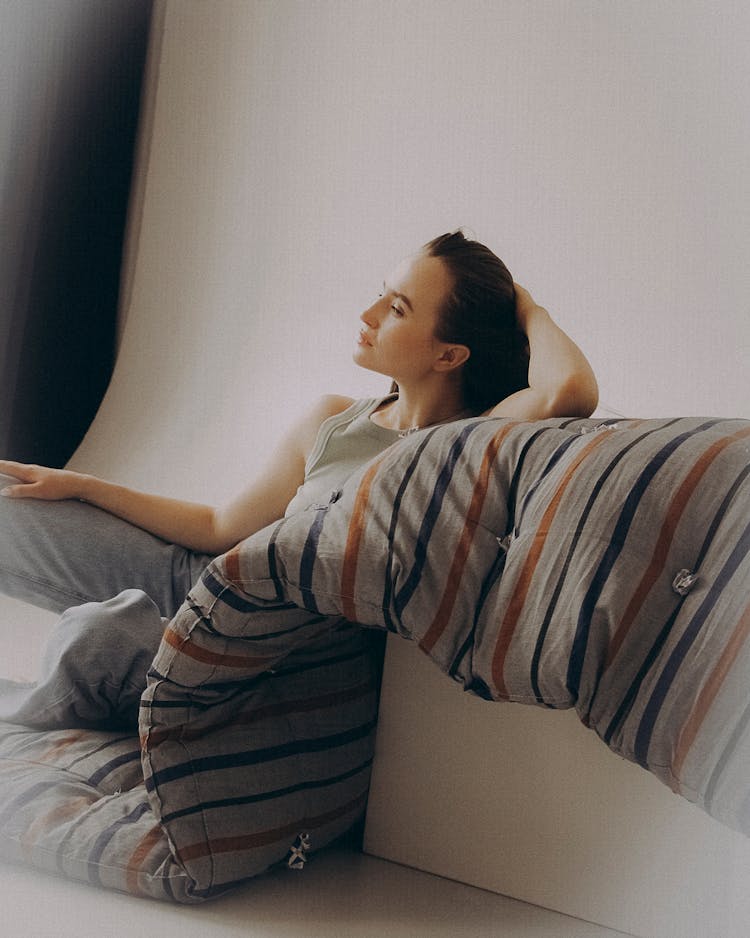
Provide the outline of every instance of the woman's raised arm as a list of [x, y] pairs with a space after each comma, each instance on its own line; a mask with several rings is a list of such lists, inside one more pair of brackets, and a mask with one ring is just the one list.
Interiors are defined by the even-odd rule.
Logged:
[[528, 378], [529, 387], [511, 395], [493, 407], [487, 415], [524, 419], [537, 419], [562, 416], [588, 417], [598, 404], [598, 385], [592, 369], [582, 351], [554, 322], [548, 312], [536, 303], [526, 289], [515, 283], [518, 325], [528, 338], [530, 353]]

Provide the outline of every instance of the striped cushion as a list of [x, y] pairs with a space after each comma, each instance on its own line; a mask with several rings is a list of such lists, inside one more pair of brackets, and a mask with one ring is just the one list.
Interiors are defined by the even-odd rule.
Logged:
[[[269, 611], [218, 585], [210, 569], [166, 631], [142, 700], [141, 724], [145, 778], [153, 810], [172, 843], [175, 855], [191, 880], [191, 895], [196, 898], [212, 895], [264, 871], [289, 857], [303, 840], [307, 852], [319, 849], [346, 832], [364, 814], [374, 747], [380, 654], [383, 648], [380, 638], [338, 618], [324, 618], [283, 604]], [[221, 595], [218, 599], [205, 584]]]
[[140, 752], [135, 738], [81, 730], [39, 733], [8, 726], [0, 729], [0, 778], [3, 784], [4, 855], [111, 888], [187, 902], [204, 900], [283, 861], [300, 866], [309, 851], [324, 847], [362, 816], [368, 785], [376, 715], [380, 634], [351, 624], [356, 622], [411, 639], [446, 673], [483, 698], [575, 710], [612, 750], [638, 763], [723, 822], [750, 834], [750, 524], [748, 518], [750, 421], [685, 418], [597, 424], [594, 420], [519, 422], [479, 418], [420, 432], [398, 443], [357, 473], [329, 503], [287, 518], [243, 542], [208, 568], [166, 630], [142, 699]]
[[26, 863], [51, 873], [142, 896], [190, 901], [189, 880], [172, 855], [164, 832], [152, 813], [143, 783], [138, 740], [135, 736], [83, 730], [33, 731], [17, 726], [0, 723], [0, 786], [3, 793], [0, 823], [2, 834], [0, 853], [3, 859]]
[[[291, 628], [291, 651], [284, 652], [284, 635], [257, 634], [263, 652], [257, 655], [247, 646], [236, 649], [237, 640], [192, 634], [185, 644], [177, 636], [195, 614], [186, 610], [168, 628], [143, 702], [144, 724], [143, 750], [138, 736], [82, 729], [41, 731], [0, 723], [0, 832], [0, 857], [90, 883], [138, 895], [189, 903], [205, 900], [284, 861], [297, 869], [309, 855], [346, 832], [364, 815], [372, 759], [382, 641], [343, 620], [314, 618], [309, 628]], [[232, 609], [242, 622], [258, 618]], [[276, 649], [272, 671], [265, 652]]]
[[612, 750], [650, 770], [670, 787], [734, 828], [750, 834], [750, 534], [750, 421], [683, 418], [596, 423], [591, 420], [520, 423], [490, 419], [466, 421], [417, 434], [387, 451], [346, 485], [341, 497], [312, 518], [290, 517], [276, 529], [271, 544], [247, 542], [222, 560], [226, 580], [252, 596], [289, 600], [314, 612], [343, 615], [364, 624], [387, 629], [412, 640], [446, 673], [483, 698], [575, 709]]

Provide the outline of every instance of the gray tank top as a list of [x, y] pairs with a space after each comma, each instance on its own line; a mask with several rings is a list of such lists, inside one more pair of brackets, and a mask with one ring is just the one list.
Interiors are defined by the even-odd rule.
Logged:
[[285, 516], [306, 508], [315, 503], [327, 503], [332, 493], [338, 489], [350, 475], [365, 463], [399, 439], [399, 432], [379, 426], [370, 419], [371, 414], [388, 398], [380, 397], [356, 401], [342, 412], [326, 419], [321, 425], [314, 444], [306, 462], [304, 481], [287, 507]]

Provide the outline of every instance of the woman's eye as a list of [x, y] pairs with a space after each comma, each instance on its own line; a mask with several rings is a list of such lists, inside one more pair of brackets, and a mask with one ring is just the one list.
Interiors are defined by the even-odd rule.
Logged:
[[390, 308], [394, 315], [400, 318], [404, 315], [403, 311], [398, 307], [392, 304]]

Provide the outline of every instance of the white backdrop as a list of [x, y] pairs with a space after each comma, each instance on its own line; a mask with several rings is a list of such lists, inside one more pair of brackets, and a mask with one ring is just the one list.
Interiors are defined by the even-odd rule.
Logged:
[[349, 358], [358, 315], [397, 260], [437, 233], [465, 224], [492, 246], [587, 351], [599, 376], [603, 403], [624, 414], [748, 414], [750, 267], [747, 263], [750, 131], [747, 72], [750, 14], [745, 3], [688, 2], [527, 2], [339, 0], [181, 0], [167, 5], [132, 286], [126, 297], [122, 355], [109, 398], [74, 462], [144, 485], [200, 497], [236, 490], [279, 431], [311, 395], [329, 391], [369, 394], [383, 383], [354, 369]]
[[[750, 8], [745, 2], [586, 0], [401, 0], [170, 0], [160, 7], [123, 295], [122, 348], [110, 391], [72, 465], [155, 491], [203, 500], [229, 496], [254, 470], [282, 428], [319, 392], [378, 393], [383, 379], [357, 372], [349, 358], [359, 315], [395, 262], [435, 234], [465, 224], [492, 247], [588, 353], [598, 375], [603, 404], [626, 415], [750, 414], [748, 217]], [[683, 815], [660, 823], [662, 799], [617, 776], [631, 796], [618, 829], [630, 842], [611, 844], [602, 834], [611, 769], [585, 744], [571, 780], [591, 801], [566, 801], [564, 826], [583, 858], [572, 889], [563, 839], [554, 850], [534, 847], [532, 828], [558, 823], [539, 808], [546, 784], [504, 770], [523, 761], [529, 740], [518, 727], [530, 726], [548, 780], [563, 778], [565, 753], [578, 752], [577, 726], [519, 716], [516, 747], [496, 745], [508, 710], [461, 710], [452, 686], [434, 687], [402, 648], [392, 648], [391, 675], [406, 667], [407, 681], [387, 685], [368, 843], [373, 850], [551, 905], [578, 891], [576, 913], [621, 922], [624, 904], [659, 922], [678, 922], [681, 936], [695, 922], [708, 867], [733, 873], [708, 882], [727, 926], [749, 859], [734, 842], [713, 842], [706, 861], [701, 819], [693, 829]], [[527, 858], [501, 881], [483, 875], [525, 842]], [[464, 842], [446, 841], [442, 809], [462, 822]], [[668, 855], [670, 886], [652, 847], [666, 840], [677, 845]], [[410, 739], [398, 734], [404, 705], [413, 721]], [[440, 806], [436, 772], [453, 799]], [[432, 707], [425, 712], [418, 695], [429, 689]], [[423, 741], [417, 761], [408, 758], [416, 738]], [[682, 861], [686, 839], [694, 854]], [[438, 750], [451, 758], [430, 762]]]

